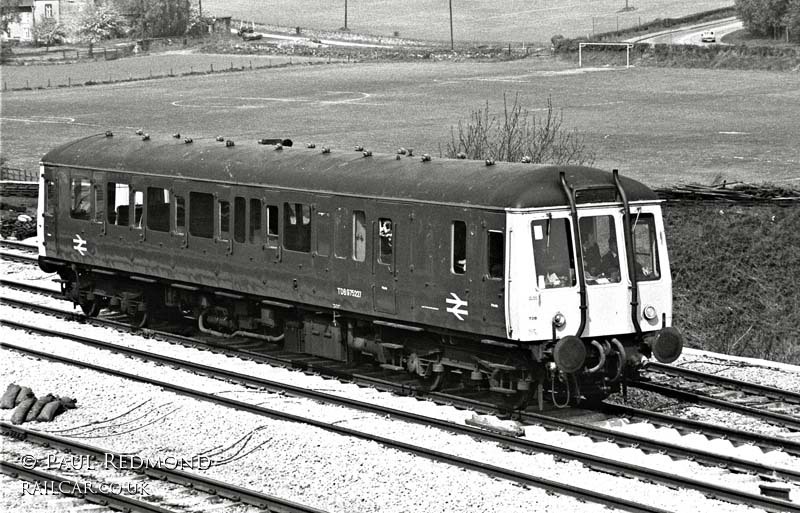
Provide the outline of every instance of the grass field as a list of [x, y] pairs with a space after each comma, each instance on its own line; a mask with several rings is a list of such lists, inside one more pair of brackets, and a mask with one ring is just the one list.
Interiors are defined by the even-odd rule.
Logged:
[[67, 86], [92, 82], [96, 83], [164, 76], [235, 69], [245, 69], [285, 65], [290, 63], [299, 64], [316, 60], [300, 56], [221, 55], [176, 53], [169, 54], [147, 55], [113, 60], [84, 61], [68, 64], [44, 64], [32, 66], [2, 66], [2, 86], [4, 90], [17, 89], [25, 87], [35, 88]]
[[[630, 27], [659, 18], [670, 18], [733, 5], [733, 0], [464, 0], [452, 0], [454, 37], [456, 41], [529, 42], [547, 42], [556, 34], [573, 37]], [[348, 28], [353, 31], [372, 34], [390, 36], [396, 31], [403, 37], [445, 41], [450, 39], [449, 0], [349, 0], [348, 5]], [[204, 11], [250, 21], [286, 27], [301, 27], [334, 30], [344, 26], [344, 0], [323, 3], [316, 0], [206, 0], [203, 4]], [[628, 11], [622, 11], [627, 5], [635, 9]]]
[[519, 94], [528, 108], [542, 109], [549, 94], [557, 108], [564, 108], [565, 127], [578, 129], [598, 155], [597, 166], [618, 169], [653, 186], [684, 181], [708, 183], [718, 175], [728, 180], [800, 182], [797, 143], [800, 132], [800, 74], [684, 69], [577, 70], [567, 63], [532, 59], [497, 63], [391, 63], [307, 66], [198, 76], [82, 88], [8, 92], [2, 94], [2, 154], [16, 167], [34, 168], [42, 154], [61, 142], [107, 129], [130, 130], [141, 127], [154, 134], [185, 133], [194, 137], [222, 134], [244, 141], [277, 136], [331, 145], [345, 151], [360, 143], [377, 152], [392, 152], [401, 145], [437, 156], [450, 138], [450, 128], [488, 100], [492, 110], [501, 108], [503, 94]]

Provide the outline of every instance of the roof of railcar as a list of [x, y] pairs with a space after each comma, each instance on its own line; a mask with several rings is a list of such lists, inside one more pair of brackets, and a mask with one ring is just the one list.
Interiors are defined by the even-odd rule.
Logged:
[[[110, 171], [131, 172], [192, 180], [203, 180], [233, 184], [266, 186], [287, 190], [298, 190], [347, 195], [506, 209], [563, 206], [567, 202], [558, 174], [564, 170], [569, 184], [575, 187], [606, 184], [613, 185], [613, 174], [598, 169], [580, 166], [551, 166], [499, 162], [489, 167], [484, 161], [436, 159], [424, 162], [418, 156], [410, 157], [381, 154], [365, 157], [359, 152], [335, 148], [326, 154], [318, 147], [314, 149], [290, 147], [277, 152], [274, 145], [262, 145], [250, 140], [241, 140], [229, 147], [215, 140], [196, 140], [189, 144], [178, 138], [153, 136], [149, 141], [137, 136], [100, 134], [63, 145], [47, 153], [42, 159], [43, 164]], [[649, 188], [634, 180], [620, 177], [629, 201], [654, 201], [658, 198]]]

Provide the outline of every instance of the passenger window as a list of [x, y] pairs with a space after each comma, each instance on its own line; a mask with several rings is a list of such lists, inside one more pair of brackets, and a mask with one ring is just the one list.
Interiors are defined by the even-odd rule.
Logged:
[[105, 218], [105, 191], [102, 186], [97, 184], [93, 186], [94, 198], [94, 214], [93, 218], [96, 223], [103, 223]]
[[489, 278], [499, 279], [504, 277], [504, 269], [505, 259], [504, 255], [505, 249], [503, 232], [497, 231], [489, 231], [487, 239], [487, 250], [488, 254], [487, 259], [487, 270]]
[[659, 257], [657, 247], [657, 237], [655, 224], [655, 220], [653, 214], [637, 214], [634, 218], [632, 231], [633, 231], [636, 277], [640, 281], [651, 281], [660, 279], [660, 268]]
[[573, 245], [570, 225], [567, 219], [561, 218], [550, 218], [531, 222], [531, 232], [538, 289], [570, 287], [576, 285], [576, 274], [573, 253]]
[[168, 232], [170, 228], [169, 218], [170, 204], [170, 193], [167, 189], [154, 187], [147, 187], [147, 216], [146, 221], [148, 229], [163, 232]]
[[365, 211], [355, 210], [353, 213], [353, 249], [352, 256], [353, 260], [361, 262], [365, 261], [366, 249], [366, 232]]
[[621, 279], [618, 246], [614, 218], [609, 215], [600, 216], [584, 217], [579, 220], [583, 259], [584, 273], [587, 285], [593, 285], [613, 283], [619, 283]]
[[185, 233], [186, 220], [186, 216], [185, 197], [176, 195], [175, 198], [175, 233], [182, 235]]
[[71, 202], [70, 215], [73, 219], [86, 220], [90, 220], [91, 200], [91, 184], [89, 180], [85, 178], [73, 178], [71, 184]]
[[230, 240], [230, 202], [226, 201], [218, 201], [218, 227], [219, 239], [225, 241]]
[[393, 235], [393, 224], [391, 219], [387, 218], [379, 218], [379, 253], [378, 262], [382, 264], [392, 264], [393, 248], [393, 244], [394, 240]]
[[334, 256], [338, 258], [347, 258], [351, 251], [350, 249], [351, 231], [349, 223], [349, 219], [347, 209], [343, 208], [337, 208], [334, 221]]
[[246, 226], [246, 202], [245, 198], [236, 196], [234, 203], [234, 240], [239, 243], [245, 242]]
[[213, 238], [213, 198], [212, 194], [191, 192], [189, 206], [189, 231], [190, 235], [198, 237]]
[[330, 213], [318, 211], [317, 214], [317, 223], [316, 227], [317, 239], [317, 248], [316, 250], [318, 255], [327, 257], [330, 253], [331, 227], [331, 218]]
[[129, 225], [129, 203], [130, 199], [129, 194], [130, 190], [128, 184], [108, 182], [106, 187], [107, 223], [121, 226], [125, 226]]
[[250, 199], [249, 230], [249, 242], [255, 244], [259, 244], [263, 241], [262, 230], [262, 204], [260, 199]]
[[47, 179], [46, 184], [47, 195], [46, 200], [46, 213], [51, 216], [57, 214], [58, 196], [58, 189], [55, 182]]
[[310, 206], [306, 204], [296, 203], [284, 203], [284, 247], [288, 250], [310, 253], [311, 245], [311, 217]]
[[462, 221], [453, 221], [451, 232], [451, 271], [456, 274], [465, 274], [467, 262], [466, 241], [466, 223]]
[[134, 209], [135, 217], [133, 227], [137, 229], [141, 229], [142, 227], [141, 219], [142, 219], [144, 204], [144, 196], [143, 191], [135, 190], [133, 192], [134, 205]]
[[279, 243], [279, 217], [278, 206], [272, 205], [268, 205], [266, 210], [267, 214], [267, 246], [273, 248], [277, 247]]

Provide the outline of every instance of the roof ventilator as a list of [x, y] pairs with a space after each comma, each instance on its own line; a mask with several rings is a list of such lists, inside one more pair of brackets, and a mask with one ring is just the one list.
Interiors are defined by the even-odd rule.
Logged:
[[372, 155], [372, 151], [368, 150], [364, 150], [362, 154], [364, 158], [365, 157], [371, 157]]
[[495, 165], [495, 160], [492, 158], [487, 158], [485, 161], [486, 166], [491, 166]]
[[181, 138], [181, 134], [178, 132], [173, 134], [173, 138], [179, 139]]
[[105, 137], [113, 137], [113, 132], [109, 130], [105, 132]]
[[187, 144], [189, 144], [193, 142], [193, 139], [188, 137], [184, 139], [184, 143]]
[[225, 141], [226, 148], [227, 147], [233, 147], [235, 144], [233, 140], [229, 139]]
[[150, 135], [146, 133], [144, 135], [143, 133], [142, 139], [143, 141], [147, 141], [150, 140]]
[[423, 162], [426, 162], [431, 161], [431, 156], [428, 154], [423, 154], [421, 158], [422, 163]]
[[326, 154], [327, 154], [331, 153], [331, 149], [328, 147], [323, 147], [321, 153]]
[[218, 142], [222, 142], [226, 139], [222, 136], [220, 135], [216, 137], [216, 141]]

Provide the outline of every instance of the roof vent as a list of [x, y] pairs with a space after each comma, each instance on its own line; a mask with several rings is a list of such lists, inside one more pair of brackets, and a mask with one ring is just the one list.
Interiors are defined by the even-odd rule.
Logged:
[[217, 142], [223, 142], [225, 140], [223, 136], [219, 135], [221, 136], [217, 136], [216, 139]]
[[522, 163], [532, 163], [532, 159], [530, 156], [526, 155], [522, 157], [521, 162]]
[[280, 143], [276, 143], [274, 149], [275, 151], [279, 151], [283, 150], [283, 145]]
[[406, 151], [406, 155], [410, 157], [413, 156], [413, 148], [408, 148]]
[[364, 147], [360, 145], [356, 145], [354, 149], [355, 151], [359, 152], [364, 151]]
[[142, 129], [138, 129], [135, 131], [136, 135], [143, 135], [144, 133]]
[[113, 137], [113, 132], [109, 130], [105, 132], [105, 137]]
[[193, 142], [193, 139], [188, 137], [184, 139], [184, 143], [187, 144], [189, 144]]
[[150, 138], [149, 134], [145, 134], [147, 133], [143, 134], [142, 139], [143, 141], [147, 141], [151, 139]]
[[235, 145], [233, 140], [229, 139], [225, 141], [226, 148], [227, 147], [232, 147]]
[[495, 165], [495, 160], [492, 158], [487, 158], [485, 161], [486, 166], [491, 166]]
[[307, 148], [312, 149], [316, 147], [316, 145], [312, 142], [307, 144]]
[[423, 154], [421, 158], [422, 163], [423, 162], [426, 162], [431, 161], [431, 156], [428, 154]]
[[372, 151], [368, 150], [366, 150], [362, 152], [363, 157], [371, 157], [372, 155]]
[[173, 133], [173, 138], [180, 139], [181, 135], [180, 133], [175, 133], [174, 135]]
[[328, 147], [323, 147], [322, 149], [322, 153], [324, 154], [328, 154], [331, 153], [331, 149]]
[[405, 155], [407, 152], [408, 151], [404, 148], [402, 147], [397, 150], [397, 154], [401, 155]]
[[457, 159], [466, 159], [467, 157], [467, 155], [465, 153], [461, 152], [459, 152], [456, 156]]

